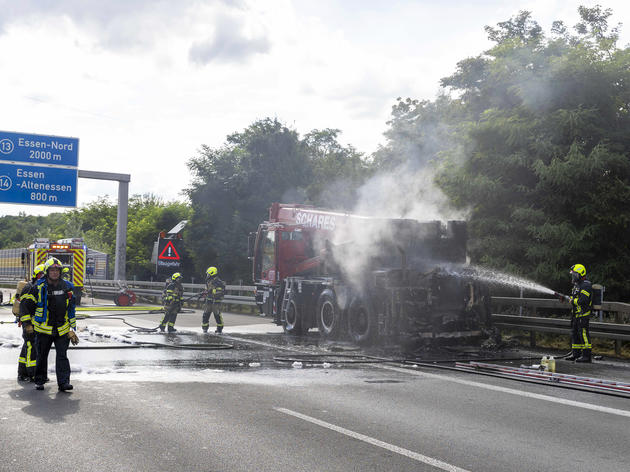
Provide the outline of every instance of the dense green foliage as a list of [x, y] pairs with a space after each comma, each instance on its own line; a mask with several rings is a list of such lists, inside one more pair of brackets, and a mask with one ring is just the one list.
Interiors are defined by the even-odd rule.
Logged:
[[196, 272], [202, 273], [210, 265], [218, 266], [225, 280], [250, 283], [247, 238], [248, 233], [256, 230], [258, 224], [268, 216], [268, 210], [272, 202], [309, 203], [326, 206], [330, 201], [326, 197], [334, 192], [339, 206], [351, 207], [355, 191], [367, 174], [367, 167], [360, 154], [350, 147], [344, 147], [337, 142], [338, 130], [315, 130], [301, 138], [297, 132], [288, 128], [277, 120], [266, 119], [255, 122], [243, 131], [228, 136], [226, 145], [216, 150], [203, 145], [198, 156], [190, 160], [188, 164], [195, 178], [187, 192], [194, 211], [189, 229], [186, 235], [190, 249], [195, 255]]
[[[73, 237], [82, 237], [89, 248], [110, 254], [110, 277], [113, 276], [116, 234], [117, 205], [102, 197], [82, 208], [65, 213], [54, 213], [47, 216], [30, 216], [23, 214], [16, 216], [6, 216], [0, 219], [0, 249], [26, 247], [32, 243], [34, 238], [44, 237], [52, 240]], [[170, 229], [180, 221], [190, 217], [190, 207], [184, 203], [176, 202], [165, 203], [153, 195], [134, 195], [129, 199], [127, 242], [127, 259], [126, 272], [128, 278], [137, 277], [141, 280], [148, 280], [155, 271], [154, 265], [150, 262], [154, 243], [160, 231]], [[191, 267], [190, 257], [184, 253], [184, 267]]]
[[442, 80], [442, 85], [452, 92], [431, 102], [400, 99], [394, 110], [387, 149], [381, 151], [380, 162], [386, 164], [411, 145], [421, 148], [441, 164], [438, 181], [453, 205], [469, 211], [472, 261], [483, 265], [526, 276], [553, 287], [564, 288], [567, 284], [567, 268], [576, 261], [585, 264], [592, 274], [591, 280], [604, 282], [611, 297], [630, 297], [630, 256], [628, 249], [630, 210], [627, 204], [630, 194], [630, 50], [616, 47], [617, 29], [610, 30], [607, 22], [611, 11], [580, 7], [581, 20], [572, 33], [560, 22], [554, 23], [551, 36], [547, 38], [528, 12], [522, 12], [510, 20], [485, 29], [495, 46], [478, 56], [461, 61], [453, 75]]

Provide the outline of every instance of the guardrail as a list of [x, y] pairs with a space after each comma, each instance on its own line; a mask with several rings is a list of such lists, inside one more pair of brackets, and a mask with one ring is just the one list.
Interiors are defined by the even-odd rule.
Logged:
[[[136, 295], [150, 300], [155, 303], [161, 303], [161, 298], [164, 286], [164, 282], [137, 281], [131, 280], [123, 281], [105, 280], [88, 280], [85, 285], [83, 297], [109, 296], [113, 299], [123, 288], [128, 288], [133, 291]], [[255, 307], [256, 305], [253, 294], [255, 286], [233, 285], [227, 285], [223, 303], [229, 305], [240, 305], [250, 307]], [[190, 299], [186, 302], [189, 304], [201, 303], [194, 297], [206, 289], [205, 284], [193, 284], [183, 283], [184, 288], [183, 299]], [[14, 290], [19, 279], [9, 278], [0, 279], [0, 285]]]
[[[89, 282], [84, 287], [85, 297], [89, 294], [100, 295], [110, 295], [113, 297], [123, 289], [128, 288], [138, 296], [151, 299], [157, 303], [161, 303], [161, 297], [165, 285], [164, 282], [130, 281], [99, 280]], [[255, 286], [233, 285], [227, 285], [223, 303], [230, 305], [256, 306], [253, 294]], [[194, 298], [201, 294], [206, 288], [205, 284], [195, 284], [183, 283], [184, 290], [183, 299], [188, 299], [189, 305], [199, 301]]]
[[[492, 304], [502, 313], [492, 314], [493, 323], [500, 329], [512, 329], [530, 331], [530, 345], [535, 348], [536, 342], [535, 334], [539, 332], [570, 335], [569, 304], [556, 299], [505, 297], [492, 297]], [[599, 317], [599, 322], [593, 321], [590, 324], [591, 337], [609, 339], [615, 341], [615, 352], [619, 355], [621, 351], [621, 342], [630, 341], [630, 304], [619, 302], [604, 302]], [[88, 282], [84, 289], [87, 293], [83, 296], [109, 295], [113, 297], [125, 287], [130, 289], [139, 296], [151, 299], [160, 304], [164, 282], [95, 280]], [[251, 307], [256, 306], [253, 295], [255, 286], [227, 285], [224, 304]], [[200, 304], [201, 300], [193, 298], [205, 289], [205, 284], [190, 284], [184, 283], [184, 299], [189, 298], [188, 304]], [[0, 285], [15, 287], [16, 279], [0, 279]], [[536, 316], [541, 310], [554, 311], [553, 316]], [[507, 314], [510, 310], [505, 307], [518, 308], [519, 314]], [[610, 318], [610, 322], [603, 321]]]
[[[542, 332], [556, 334], [571, 334], [569, 313], [570, 307], [568, 303], [553, 299], [506, 297], [492, 297], [493, 306], [497, 307], [500, 314], [493, 314], [492, 319], [497, 327], [505, 329], [516, 329], [530, 332], [530, 346], [535, 347], [536, 343], [535, 332]], [[614, 339], [615, 354], [620, 355], [622, 341], [630, 341], [630, 304], [619, 302], [603, 302], [601, 310], [596, 313], [600, 321], [590, 321], [590, 333], [593, 338]], [[506, 307], [518, 307], [520, 315], [506, 314]], [[541, 310], [554, 311], [553, 316], [536, 316]], [[604, 322], [607, 318], [611, 322]], [[521, 313], [525, 311], [525, 316]]]

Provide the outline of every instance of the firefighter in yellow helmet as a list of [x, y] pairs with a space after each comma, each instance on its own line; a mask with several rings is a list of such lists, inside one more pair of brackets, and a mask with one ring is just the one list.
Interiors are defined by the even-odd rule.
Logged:
[[589, 319], [592, 312], [593, 294], [592, 286], [590, 281], [586, 279], [586, 268], [581, 264], [574, 264], [570, 270], [570, 274], [573, 285], [570, 301], [571, 305], [572, 355], [566, 359], [587, 363], [591, 363], [591, 351], [592, 347], [589, 329]]
[[206, 297], [204, 307], [204, 311], [202, 317], [202, 329], [204, 333], [208, 333], [210, 315], [214, 314], [216, 325], [215, 333], [221, 334], [224, 326], [224, 324], [221, 312], [221, 303], [223, 299], [226, 285], [218, 276], [218, 268], [211, 266], [206, 270], [206, 290], [204, 293]]
[[167, 327], [169, 334], [177, 331], [174, 327], [177, 315], [181, 308], [183, 289], [182, 283], [183, 277], [181, 273], [177, 272], [171, 276], [170, 281], [168, 281], [165, 289], [163, 301], [165, 314], [159, 326], [159, 329], [162, 333]]
[[24, 324], [32, 324], [36, 334], [37, 358], [35, 374], [36, 390], [43, 390], [47, 379], [48, 363], [48, 355], [54, 342], [56, 355], [55, 367], [59, 391], [68, 391], [73, 389], [70, 380], [71, 369], [67, 353], [70, 342], [76, 345], [79, 341], [75, 331], [76, 327], [74, 287], [71, 283], [61, 278], [62, 263], [55, 258], [49, 258], [44, 265], [45, 276], [21, 299], [25, 306], [25, 314], [22, 318]]
[[18, 381], [33, 381], [35, 376], [36, 358], [35, 334], [32, 323], [24, 322], [30, 319], [26, 308], [26, 304], [22, 302], [22, 297], [30, 292], [30, 291], [44, 275], [44, 264], [40, 264], [34, 268], [31, 280], [24, 286], [19, 296], [20, 303], [19, 308], [19, 323], [22, 328], [22, 336], [24, 341], [18, 361]]

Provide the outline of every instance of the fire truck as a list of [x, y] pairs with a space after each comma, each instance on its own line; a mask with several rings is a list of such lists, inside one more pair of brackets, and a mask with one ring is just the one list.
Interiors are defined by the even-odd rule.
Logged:
[[42, 264], [50, 257], [56, 257], [63, 265], [70, 270], [66, 278], [75, 286], [75, 294], [77, 305], [80, 305], [84, 283], [86, 276], [87, 248], [82, 238], [69, 238], [52, 241], [46, 238], [38, 238], [27, 248], [25, 265], [27, 274], [32, 274], [35, 266]]
[[489, 325], [490, 313], [490, 296], [488, 288], [476, 282], [468, 273], [466, 267], [466, 221], [425, 222], [409, 219], [380, 218], [336, 212], [305, 205], [272, 203], [268, 217], [249, 238], [249, 254], [252, 265], [257, 304], [262, 314], [269, 316], [289, 334], [302, 335], [316, 327], [323, 339], [347, 339], [360, 345], [387, 343], [413, 349], [480, 339]]

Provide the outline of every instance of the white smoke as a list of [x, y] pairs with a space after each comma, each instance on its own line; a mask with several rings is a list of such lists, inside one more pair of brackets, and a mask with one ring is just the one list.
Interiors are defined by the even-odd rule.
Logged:
[[422, 222], [436, 221], [461, 220], [466, 218], [466, 212], [454, 210], [449, 204], [447, 197], [435, 183], [435, 177], [438, 170], [432, 159], [437, 148], [444, 148], [444, 142], [439, 145], [425, 147], [426, 153], [410, 152], [397, 168], [386, 171], [381, 171], [367, 181], [358, 191], [358, 198], [351, 213], [364, 216], [371, 219], [359, 219], [340, 229], [336, 237], [337, 241], [346, 243], [335, 252], [335, 259], [350, 280], [361, 281], [366, 272], [376, 267], [369, 267], [370, 263], [383, 245], [389, 243], [393, 253], [400, 237], [391, 219], [410, 219]]

